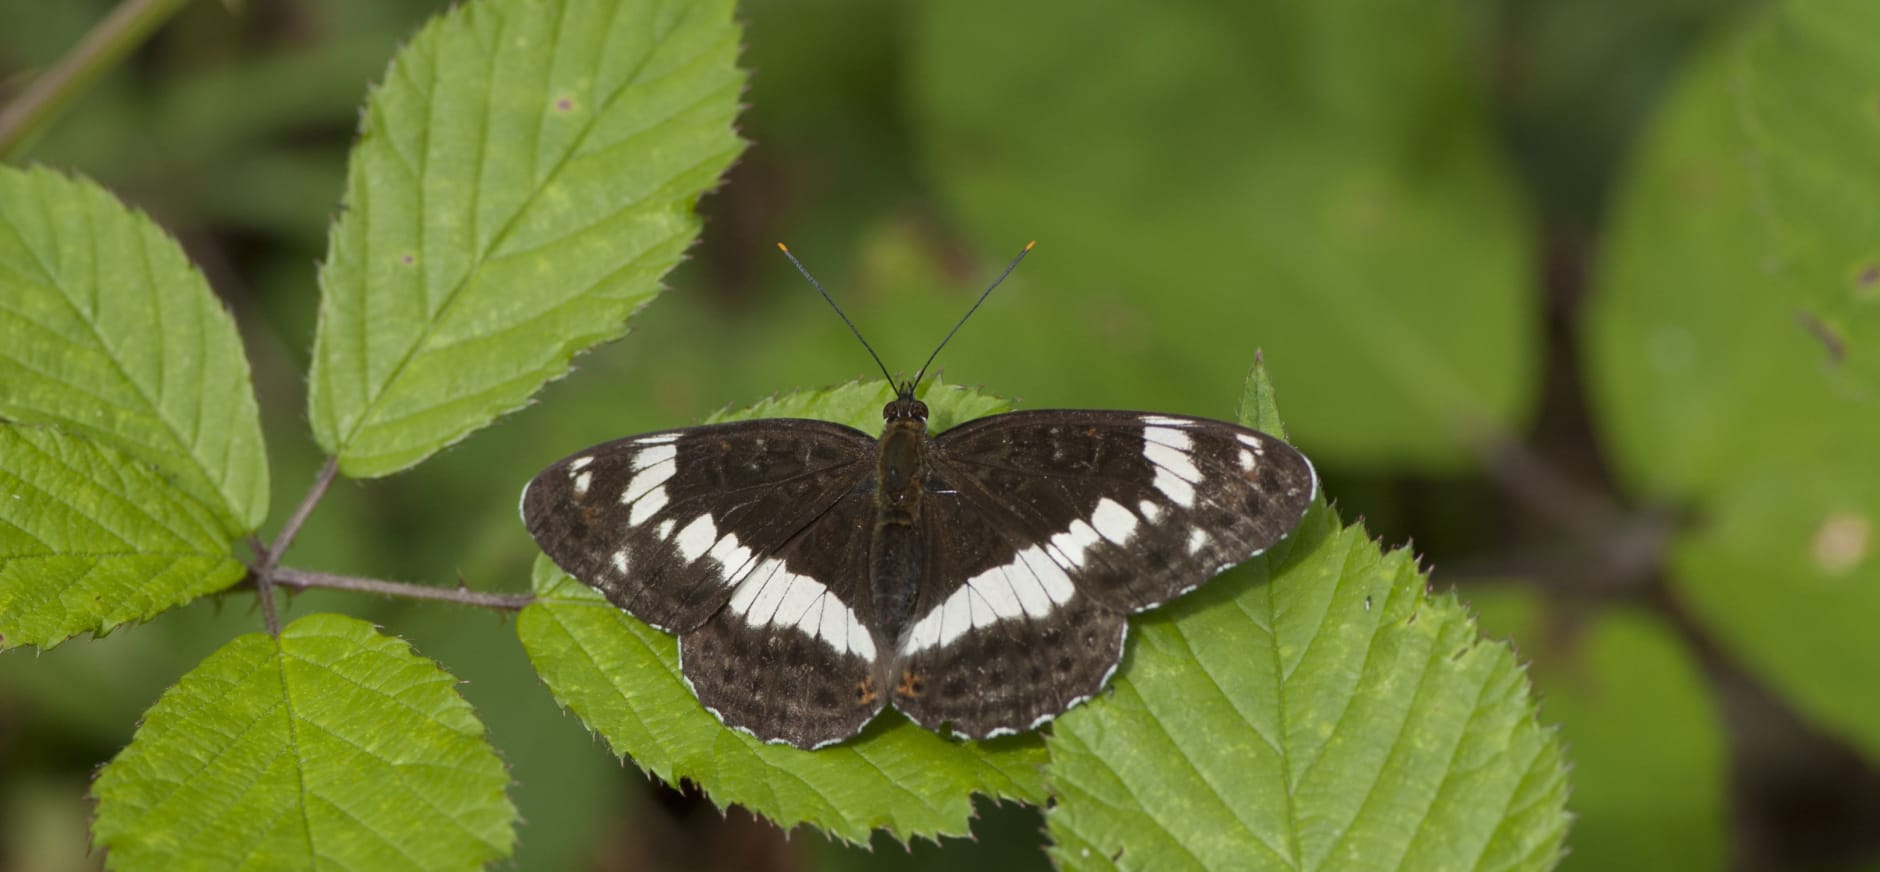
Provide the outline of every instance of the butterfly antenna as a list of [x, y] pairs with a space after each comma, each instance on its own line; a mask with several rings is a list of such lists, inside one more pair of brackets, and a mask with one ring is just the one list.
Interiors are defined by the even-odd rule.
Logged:
[[935, 349], [926, 362], [922, 366], [914, 380], [913, 385], [917, 386], [924, 377], [926, 371], [947, 343], [990, 295], [1014, 270], [1036, 244], [1035, 240], [1028, 243], [992, 283], [986, 289]]
[[835, 311], [876, 362], [891, 388], [896, 387], [893, 378], [878, 355], [862, 335], [859, 330], [817, 280], [787, 247], [784, 243], [779, 242], [777, 245], [795, 267]]

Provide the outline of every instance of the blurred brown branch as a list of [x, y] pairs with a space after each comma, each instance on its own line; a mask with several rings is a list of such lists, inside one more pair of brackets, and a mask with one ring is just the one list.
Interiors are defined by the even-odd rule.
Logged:
[[156, 28], [175, 14], [188, 0], [125, 0], [86, 34], [58, 63], [36, 79], [18, 97], [0, 109], [0, 157], [12, 158], [68, 104], [105, 73], [114, 67]]

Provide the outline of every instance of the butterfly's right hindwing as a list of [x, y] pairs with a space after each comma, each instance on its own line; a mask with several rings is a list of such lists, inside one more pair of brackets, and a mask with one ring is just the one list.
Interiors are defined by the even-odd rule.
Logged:
[[873, 469], [874, 438], [846, 426], [813, 420], [769, 419], [712, 425], [640, 435], [594, 446], [556, 462], [536, 476], [523, 492], [521, 511], [524, 523], [540, 547], [558, 566], [637, 618], [665, 631], [683, 633], [696, 629], [731, 599], [737, 582], [826, 509], [857, 488]]

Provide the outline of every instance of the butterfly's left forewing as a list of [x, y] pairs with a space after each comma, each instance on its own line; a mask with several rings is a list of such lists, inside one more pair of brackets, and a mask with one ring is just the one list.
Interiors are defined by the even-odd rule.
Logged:
[[948, 721], [959, 734], [981, 737], [1034, 727], [1099, 690], [1119, 662], [1125, 615], [1159, 605], [1272, 546], [1293, 529], [1316, 494], [1316, 475], [1302, 454], [1269, 435], [1217, 421], [1169, 415], [1100, 411], [1032, 411], [980, 418], [935, 437], [930, 444], [929, 530], [935, 546], [912, 618], [897, 644], [902, 678], [893, 702], [915, 720], [933, 729]]
[[933, 439], [932, 466], [948, 485], [985, 511], [1007, 512], [1069, 575], [1079, 591], [1120, 612], [1131, 613], [1158, 606], [1277, 543], [1297, 525], [1317, 491], [1317, 477], [1310, 463], [1295, 448], [1267, 434], [1215, 420], [1163, 414], [1088, 410], [1040, 410], [999, 415], [968, 422]]

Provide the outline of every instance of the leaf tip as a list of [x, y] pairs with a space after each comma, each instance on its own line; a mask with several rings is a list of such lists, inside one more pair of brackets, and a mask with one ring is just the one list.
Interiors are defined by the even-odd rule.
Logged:
[[1278, 411], [1273, 385], [1265, 367], [1263, 349], [1256, 348], [1254, 362], [1243, 382], [1243, 389], [1237, 412], [1237, 420], [1243, 425], [1275, 436], [1283, 440], [1288, 440], [1287, 431]]

